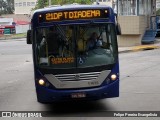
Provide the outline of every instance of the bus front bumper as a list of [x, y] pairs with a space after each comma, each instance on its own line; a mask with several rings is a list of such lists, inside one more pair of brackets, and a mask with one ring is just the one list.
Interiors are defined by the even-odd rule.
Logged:
[[36, 87], [37, 97], [38, 101], [41, 102], [47, 103], [50, 102], [58, 102], [63, 101], [84, 100], [96, 100], [105, 98], [118, 97], [119, 95], [119, 80], [116, 80], [116, 81], [107, 85], [94, 88], [87, 88], [79, 89], [65, 90], [49, 89], [45, 87], [39, 86]]

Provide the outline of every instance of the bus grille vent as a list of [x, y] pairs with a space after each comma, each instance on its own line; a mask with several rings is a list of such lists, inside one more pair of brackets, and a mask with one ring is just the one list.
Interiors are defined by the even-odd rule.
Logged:
[[70, 74], [63, 74], [55, 75], [56, 78], [61, 81], [73, 81], [88, 80], [93, 80], [97, 79], [101, 72], [92, 72], [88, 73], [84, 73]]

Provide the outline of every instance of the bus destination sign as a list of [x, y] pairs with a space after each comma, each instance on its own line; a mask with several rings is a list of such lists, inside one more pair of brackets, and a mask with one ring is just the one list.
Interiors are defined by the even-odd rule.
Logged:
[[49, 22], [56, 21], [71, 20], [85, 19], [104, 18], [108, 18], [109, 14], [109, 11], [105, 9], [104, 11], [104, 9], [98, 10], [97, 9], [95, 10], [91, 9], [91, 10], [86, 9], [88, 10], [80, 10], [64, 11], [56, 12], [58, 11], [54, 12], [48, 12], [44, 14], [40, 14], [39, 17], [39, 22]]

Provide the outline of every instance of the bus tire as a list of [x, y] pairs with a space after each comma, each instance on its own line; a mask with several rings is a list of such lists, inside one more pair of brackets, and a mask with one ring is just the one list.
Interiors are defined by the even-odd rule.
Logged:
[[49, 104], [49, 102], [44, 101], [37, 99], [37, 103], [38, 102], [42, 104]]

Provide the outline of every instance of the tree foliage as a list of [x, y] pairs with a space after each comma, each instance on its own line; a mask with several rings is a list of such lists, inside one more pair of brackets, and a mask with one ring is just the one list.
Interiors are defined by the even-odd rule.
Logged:
[[156, 12], [156, 15], [160, 15], [160, 10], [159, 8]]
[[[74, 3], [85, 4], [91, 4], [91, 0], [51, 0], [51, 5], [59, 5], [70, 4]], [[49, 0], [38, 0], [36, 7], [34, 9], [44, 8], [45, 7], [49, 5]]]
[[14, 10], [14, 0], [0, 0], [0, 14], [13, 14]]
[[47, 0], [38, 0], [36, 5], [34, 9], [32, 10], [43, 8], [46, 6], [47, 6]]

